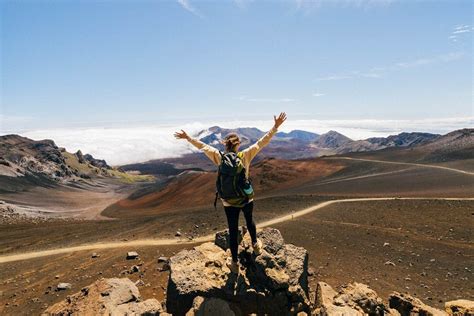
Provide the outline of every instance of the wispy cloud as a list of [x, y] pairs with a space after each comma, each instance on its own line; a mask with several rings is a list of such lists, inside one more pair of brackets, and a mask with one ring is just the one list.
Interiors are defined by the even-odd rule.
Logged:
[[249, 3], [253, 2], [255, 0], [233, 0], [234, 4], [241, 9], [246, 9]]
[[319, 81], [332, 81], [348, 79], [352, 78], [352, 76], [348, 75], [330, 75], [322, 77], [316, 79]]
[[396, 64], [395, 67], [406, 68], [416, 67], [425, 65], [441, 63], [444, 63], [457, 60], [461, 58], [464, 54], [463, 52], [452, 52], [454, 53], [443, 54], [445, 55], [440, 55], [429, 58], [421, 58], [413, 61], [405, 62], [401, 62]]
[[391, 65], [380, 67], [374, 67], [365, 72], [359, 71], [352, 71], [345, 73], [333, 74], [317, 78], [316, 81], [332, 81], [348, 79], [359, 78], [382, 78], [384, 74], [396, 71], [400, 71], [407, 68], [411, 68], [429, 65], [434, 64], [445, 63], [457, 60], [463, 57], [466, 54], [462, 52], [452, 52], [446, 54], [430, 57], [421, 58], [409, 61], [395, 63]]
[[240, 95], [239, 100], [243, 101], [252, 102], [273, 103], [284, 103], [297, 101], [295, 99], [291, 98], [257, 98], [245, 96], [241, 96]]
[[315, 97], [320, 97], [326, 95], [323, 93], [316, 92], [316, 93], [311, 94]]
[[449, 35], [449, 39], [453, 41], [453, 42], [457, 42], [460, 38], [466, 34], [471, 32], [474, 28], [469, 25], [459, 25], [455, 27], [454, 27], [450, 36]]
[[204, 17], [195, 7], [190, 4], [189, 0], [177, 0], [178, 3], [186, 10], [196, 16], [200, 18], [204, 18]]
[[389, 5], [396, 0], [295, 0], [296, 10], [301, 11], [308, 13], [319, 8], [323, 6], [328, 5], [347, 7], [351, 7], [363, 9], [369, 9], [374, 7], [385, 6]]

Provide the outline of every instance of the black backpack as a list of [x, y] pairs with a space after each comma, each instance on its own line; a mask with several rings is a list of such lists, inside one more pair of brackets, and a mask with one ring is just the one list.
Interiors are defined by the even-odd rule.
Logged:
[[220, 151], [221, 157], [221, 162], [218, 168], [218, 174], [216, 182], [216, 195], [214, 203], [215, 209], [218, 197], [231, 201], [237, 202], [237, 204], [246, 203], [253, 194], [253, 190], [251, 186], [250, 180], [246, 178], [246, 171], [242, 159], [242, 153], [228, 152], [224, 153]]

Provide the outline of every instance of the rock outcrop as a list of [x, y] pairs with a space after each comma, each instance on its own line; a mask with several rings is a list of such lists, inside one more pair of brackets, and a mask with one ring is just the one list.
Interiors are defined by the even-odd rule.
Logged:
[[445, 303], [445, 310], [449, 315], [460, 316], [470, 316], [474, 315], [474, 301], [460, 299], [458, 300], [450, 301]]
[[232, 310], [227, 302], [221, 299], [217, 298], [207, 298], [199, 296], [193, 300], [193, 304], [190, 310], [186, 314], [186, 316], [205, 316], [216, 315], [235, 316], [235, 314]]
[[[239, 260], [241, 264], [241, 270], [238, 275], [231, 273], [225, 264], [226, 258], [230, 256], [230, 250], [225, 251], [214, 243], [208, 242], [195, 247], [191, 250], [184, 250], [169, 259], [170, 273], [167, 291], [167, 311], [175, 315], [185, 315], [196, 304], [195, 299], [200, 296], [208, 299], [213, 298], [225, 301], [236, 315], [253, 313], [262, 314], [296, 314], [303, 311], [309, 314], [310, 306], [308, 295], [307, 271], [308, 267], [308, 255], [306, 249], [285, 243], [278, 229], [267, 228], [257, 234], [263, 242], [264, 248], [259, 256], [253, 255], [249, 233], [245, 234], [239, 248]], [[227, 238], [216, 238], [222, 240]]]
[[429, 306], [425, 304], [420, 300], [409, 295], [397, 292], [393, 292], [389, 297], [389, 306], [392, 308], [397, 310], [402, 316], [409, 315], [416, 315], [437, 316], [448, 315], [443, 311], [439, 310]]
[[354, 282], [342, 287], [339, 293], [326, 283], [322, 282], [318, 282], [315, 295], [315, 308], [313, 311], [312, 315], [319, 315], [323, 316], [330, 315], [348, 315], [346, 316], [353, 315], [400, 315], [397, 311], [388, 308], [384, 305], [383, 301], [377, 294], [377, 293], [364, 284]]
[[69, 296], [65, 300], [50, 307], [44, 313], [48, 315], [140, 315], [144, 314], [153, 315], [165, 314], [160, 303], [155, 299], [149, 299], [144, 301], [140, 301], [140, 294], [138, 289], [132, 281], [126, 278], [120, 279], [116, 278], [101, 279], [86, 287], [76, 294]]
[[109, 170], [112, 169], [106, 162], [105, 160], [101, 159], [97, 159], [93, 157], [93, 156], [89, 154], [86, 154], [82, 157], [92, 165], [98, 168], [109, 169]]

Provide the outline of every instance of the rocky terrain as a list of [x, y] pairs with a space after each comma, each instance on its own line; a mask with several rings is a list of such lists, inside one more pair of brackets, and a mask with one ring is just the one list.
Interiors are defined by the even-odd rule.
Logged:
[[[436, 309], [425, 304], [420, 300], [405, 293], [392, 292], [387, 299], [383, 299], [367, 285], [355, 282], [346, 284], [335, 290], [325, 282], [319, 281], [314, 289], [308, 287], [308, 275], [313, 274], [308, 268], [308, 255], [304, 248], [285, 243], [279, 230], [271, 228], [266, 228], [258, 233], [265, 246], [259, 257], [252, 253], [249, 234], [244, 230], [240, 231], [239, 257], [240, 269], [238, 274], [231, 273], [224, 263], [229, 254], [227, 231], [218, 232], [214, 242], [208, 242], [180, 252], [169, 258], [159, 257], [157, 269], [170, 270], [167, 287], [167, 297], [160, 303], [156, 298], [142, 299], [137, 285], [142, 281], [133, 282], [126, 278], [102, 278], [73, 295], [69, 295], [66, 299], [47, 308], [44, 313], [48, 315], [83, 314], [106, 315], [212, 315], [326, 315], [330, 316], [357, 315], [470, 315], [474, 312], [474, 301], [460, 300], [446, 302], [444, 311]], [[70, 285], [66, 283], [57, 285], [57, 290], [67, 290]], [[129, 252], [127, 258], [134, 259], [138, 257], [137, 253]], [[140, 271], [140, 267], [134, 266], [132, 270]]]
[[7, 192], [15, 192], [15, 183], [20, 182], [29, 183], [31, 187], [38, 186], [50, 186], [54, 184], [70, 184], [74, 182], [84, 183], [83, 179], [120, 178], [133, 177], [108, 165], [105, 160], [97, 159], [89, 154], [83, 154], [80, 150], [73, 154], [68, 152], [63, 148], [58, 147], [52, 140], [43, 140], [37, 141], [16, 135], [0, 136], [0, 185], [0, 193]]
[[[88, 213], [87, 217], [97, 217], [102, 209], [97, 211], [95, 205], [102, 208], [104, 203], [109, 203], [112, 195], [116, 199], [123, 196], [124, 191], [133, 190], [133, 186], [129, 185], [141, 181], [148, 182], [154, 179], [152, 175], [145, 175], [129, 174], [108, 165], [105, 160], [97, 159], [89, 154], [84, 154], [80, 151], [69, 153], [63, 148], [58, 147], [52, 140], [43, 140], [37, 141], [16, 135], [0, 136], [0, 223], [17, 223], [27, 221], [36, 223], [61, 217], [61, 220]], [[101, 195], [101, 201], [95, 201], [94, 196]], [[89, 210], [96, 214], [91, 216]]]
[[64, 148], [60, 148], [51, 140], [46, 140], [36, 141], [16, 135], [7, 135], [5, 136], [0, 136], [0, 175], [8, 177], [15, 177], [31, 175], [41, 175], [49, 179], [61, 182], [65, 182], [71, 180], [76, 177], [90, 177], [77, 167], [73, 166], [74, 162], [85, 165], [83, 167], [93, 170], [98, 174], [104, 174], [103, 168], [111, 169], [105, 162], [100, 168], [91, 163], [97, 161], [89, 154], [86, 159], [79, 150], [75, 155], [66, 152]]

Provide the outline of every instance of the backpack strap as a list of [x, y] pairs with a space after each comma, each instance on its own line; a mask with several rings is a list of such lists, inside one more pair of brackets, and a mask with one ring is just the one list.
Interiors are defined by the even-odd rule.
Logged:
[[[216, 211], [217, 209], [218, 192], [216, 189], [215, 195], [214, 204], [213, 202], [214, 208]], [[224, 156], [224, 153], [223, 152], [219, 150], [219, 153], [221, 158], [221, 162], [222, 164], [222, 160]], [[219, 179], [220, 171], [220, 165], [218, 168], [218, 177]]]
[[214, 209], [217, 210], [217, 203], [218, 197], [218, 193], [216, 190], [214, 204]]

